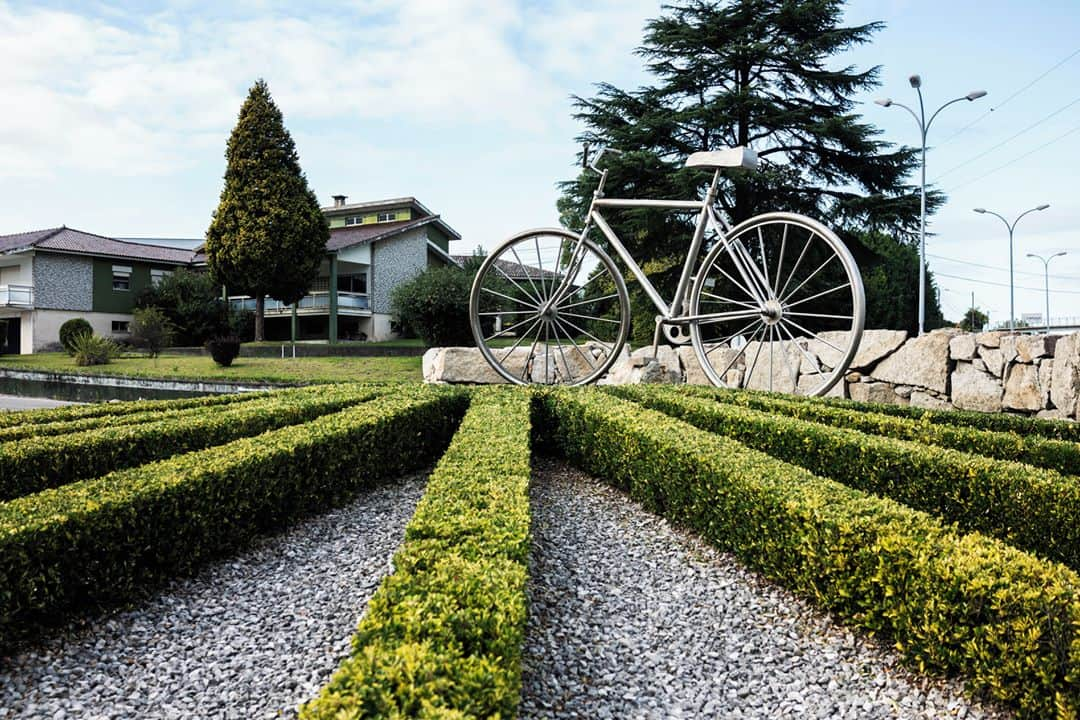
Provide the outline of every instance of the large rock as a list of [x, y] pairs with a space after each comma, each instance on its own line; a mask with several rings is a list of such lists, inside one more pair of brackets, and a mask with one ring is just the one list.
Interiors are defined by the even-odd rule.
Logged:
[[[808, 396], [815, 391], [821, 384], [821, 379], [815, 376], [805, 375], [799, 377], [797, 390], [798, 394]], [[824, 396], [832, 398], [845, 398], [847, 395], [845, 389], [847, 384], [841, 377]]]
[[1052, 383], [1052, 374], [1054, 363], [1054, 358], [1044, 358], [1038, 366], [1039, 370], [1038, 375], [1039, 383], [1042, 395], [1042, 407], [1047, 409], [1050, 405], [1050, 390]]
[[967, 363], [960, 363], [951, 375], [952, 402], [955, 407], [966, 410], [973, 410], [985, 412], [1001, 412], [1003, 388], [999, 380], [988, 373], [980, 371], [972, 365]]
[[976, 345], [975, 336], [971, 334], [963, 334], [952, 338], [949, 343], [950, 357], [954, 360], [966, 360], [970, 361], [974, 357], [976, 350]]
[[[908, 336], [906, 331], [883, 330], [864, 330], [858, 348], [849, 367], [852, 371], [870, 367], [882, 358], [897, 350], [904, 342]], [[828, 367], [833, 369], [840, 362], [841, 354], [836, 348], [845, 349], [849, 331], [827, 331], [819, 334], [820, 340], [814, 339], [809, 341], [808, 346], [809, 351]], [[827, 344], [831, 343], [835, 348]]]
[[1018, 336], [1014, 335], [1006, 335], [1001, 337], [1000, 342], [1000, 350], [1002, 354], [1003, 360], [1006, 366], [1016, 361], [1018, 357], [1017, 342]]
[[898, 384], [909, 385], [931, 389], [944, 394], [947, 388], [949, 365], [949, 347], [952, 334], [937, 331], [908, 340], [896, 352], [882, 360], [873, 370], [871, 377], [877, 380]]
[[911, 405], [920, 408], [935, 410], [947, 410], [952, 409], [951, 404], [947, 401], [932, 394], [921, 390], [914, 390], [911, 395], [909, 400]]
[[984, 362], [989, 373], [997, 378], [1001, 378], [1003, 374], [1005, 363], [1004, 357], [1002, 351], [998, 348], [993, 348], [980, 346], [978, 351], [980, 357]]
[[1021, 362], [1030, 363], [1036, 359], [1053, 356], [1059, 336], [1042, 334], [1044, 335], [1029, 335], [1019, 336], [1016, 342], [1018, 356]]
[[800, 351], [790, 342], [754, 342], [747, 343], [745, 350], [745, 360], [747, 371], [751, 373], [746, 379], [746, 388], [788, 393], [793, 393], [797, 386], [800, 363]]
[[[425, 382], [434, 383], [496, 384], [507, 382], [487, 362], [477, 347], [445, 347], [429, 349], [422, 358], [423, 373]], [[509, 371], [519, 377], [523, 375], [530, 353], [530, 348], [516, 348], [511, 353], [505, 365]]]
[[859, 382], [848, 386], [848, 394], [852, 400], [863, 402], [895, 404], [906, 404], [907, 400], [897, 395], [891, 385], [887, 383], [877, 383], [873, 382], [865, 383]]
[[1066, 336], [1060, 339], [1055, 348], [1055, 355], [1051, 377], [1050, 394], [1050, 399], [1053, 405], [1070, 417], [1077, 417], [1078, 396], [1080, 398], [1080, 333]]
[[990, 348], [1000, 348], [1000, 340], [1003, 334], [998, 331], [993, 331], [976, 334], [976, 341], [980, 346]]
[[631, 362], [630, 352], [628, 347], [625, 344], [621, 349], [617, 358], [608, 371], [598, 384], [605, 385], [610, 384], [614, 385], [629, 384], [634, 371], [640, 369], [634, 367]]
[[1026, 411], [1036, 411], [1043, 408], [1043, 393], [1039, 381], [1039, 372], [1037, 366], [1025, 364], [1015, 364], [1009, 371], [1005, 386], [1003, 404], [1007, 409]]
[[[711, 382], [702, 368], [693, 347], [689, 345], [678, 346], [677, 352], [683, 371], [686, 384], [705, 385], [711, 385]], [[727, 374], [740, 370], [743, 366], [743, 360], [738, 350], [728, 347], [706, 346], [706, 350], [710, 363], [718, 374], [731, 364]]]

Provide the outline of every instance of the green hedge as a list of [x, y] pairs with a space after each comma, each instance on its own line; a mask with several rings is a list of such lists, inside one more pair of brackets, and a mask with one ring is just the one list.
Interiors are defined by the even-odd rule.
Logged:
[[838, 398], [812, 398], [772, 392], [737, 390], [704, 386], [685, 385], [685, 392], [725, 400], [729, 400], [745, 393], [764, 398], [779, 399], [796, 402], [817, 403], [844, 409], [877, 413], [916, 420], [929, 424], [958, 426], [998, 432], [1011, 432], [1026, 436], [1037, 436], [1050, 439], [1080, 442], [1080, 423], [1070, 421], [1043, 419], [1007, 413], [989, 413], [959, 410], [933, 410], [906, 405], [862, 402]]
[[924, 513], [817, 476], [738, 443], [594, 390], [574, 391], [558, 390], [542, 396], [544, 426], [554, 428], [555, 444], [582, 468], [623, 488], [650, 509], [696, 529], [721, 549], [735, 553], [748, 565], [850, 621], [889, 638], [914, 667], [935, 672], [964, 673], [973, 687], [1018, 708], [1020, 718], [1074, 717], [1080, 698], [1080, 576], [1062, 565], [1044, 561], [980, 534], [963, 535]]
[[199, 415], [168, 418], [153, 422], [105, 428], [67, 435], [28, 438], [0, 444], [0, 501], [13, 498], [124, 468], [219, 444], [284, 426], [303, 422], [371, 398], [383, 391], [367, 386], [335, 385], [294, 391], [232, 406], [207, 408]]
[[[960, 425], [936, 424], [927, 421], [853, 409], [788, 397], [780, 398], [756, 393], [734, 392], [717, 397], [713, 392], [705, 395], [724, 402], [766, 412], [863, 432], [949, 448], [1003, 460], [1015, 461], [1070, 474], [1080, 473], [1080, 444], [1069, 441], [1049, 439], [1035, 434], [1023, 435], [1016, 432], [989, 431]], [[671, 387], [665, 391], [686, 395], [700, 396], [697, 391]]]
[[474, 393], [472, 404], [450, 446], [429, 480], [428, 488], [406, 530], [406, 540], [394, 559], [395, 572], [386, 578], [370, 602], [355, 637], [353, 651], [318, 697], [300, 710], [302, 720], [335, 720], [341, 718], [514, 718], [520, 692], [520, 666], [526, 616], [525, 596], [529, 543], [530, 409], [528, 392], [487, 389]]
[[446, 446], [467, 402], [461, 391], [404, 389], [337, 413], [228, 444], [0, 503], [0, 645], [41, 620], [55, 621], [68, 608], [107, 604], [137, 596], [147, 585], [174, 574], [188, 572], [205, 559], [244, 544], [256, 534], [305, 514], [343, 501], [376, 480], [396, 476], [430, 463]]
[[170, 400], [162, 400], [96, 403], [55, 408], [0, 413], [0, 428], [5, 428], [71, 421], [110, 416], [117, 416], [154, 411], [172, 411], [193, 408], [224, 405], [267, 397], [269, 392], [256, 392], [205, 396], [201, 397]]
[[965, 531], [979, 531], [1080, 570], [1080, 525], [1075, 517], [1080, 504], [1080, 479], [1051, 471], [932, 446], [833, 427], [665, 391], [626, 386], [614, 392], [711, 432], [725, 435], [758, 450], [854, 488], [879, 494], [960, 525]]

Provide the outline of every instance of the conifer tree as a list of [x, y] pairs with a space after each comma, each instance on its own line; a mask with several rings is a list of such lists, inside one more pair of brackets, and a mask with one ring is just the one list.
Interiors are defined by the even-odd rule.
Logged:
[[[860, 264], [882, 262], [895, 255], [860, 246], [859, 236], [872, 231], [886, 232], [893, 242], [910, 243], [918, 226], [919, 195], [904, 179], [917, 165], [916, 150], [894, 147], [878, 138], [880, 131], [855, 114], [853, 96], [877, 86], [878, 67], [862, 70], [839, 64], [834, 56], [868, 41], [882, 23], [843, 27], [843, 0], [686, 0], [664, 7], [664, 15], [648, 22], [639, 52], [655, 82], [632, 91], [601, 82], [594, 98], [575, 97], [576, 118], [586, 126], [578, 141], [617, 148], [625, 154], [607, 157], [610, 173], [606, 192], [609, 196], [677, 198], [698, 197], [711, 173], [682, 168], [686, 157], [693, 152], [743, 145], [755, 149], [761, 160], [761, 170], [727, 172], [718, 203], [734, 223], [770, 209], [799, 212], [827, 223], [848, 243]], [[689, 241], [693, 218], [650, 210], [633, 210], [609, 219], [659, 290], [672, 293]], [[566, 226], [580, 228], [598, 178], [587, 172], [561, 185], [560, 213]], [[635, 342], [651, 342], [655, 309], [631, 285]], [[941, 202], [939, 193], [927, 197], [931, 209]], [[929, 307], [928, 320], [941, 314]]]
[[251, 88], [227, 145], [224, 189], [206, 236], [207, 263], [215, 280], [231, 292], [256, 297], [255, 340], [264, 340], [264, 305], [266, 295], [290, 305], [307, 293], [323, 258], [329, 236], [328, 224], [300, 166], [294, 142], [285, 127], [281, 111], [274, 102], [265, 81], [260, 79]]

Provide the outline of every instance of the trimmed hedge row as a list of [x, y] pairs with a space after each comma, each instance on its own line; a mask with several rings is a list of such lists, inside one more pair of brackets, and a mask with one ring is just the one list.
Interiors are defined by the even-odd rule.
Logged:
[[11, 412], [0, 414], [0, 428], [7, 428], [40, 424], [71, 421], [84, 419], [154, 411], [171, 411], [192, 408], [226, 405], [269, 396], [268, 391], [215, 395], [169, 400], [145, 400], [121, 402], [110, 402]]
[[530, 523], [528, 489], [530, 473], [530, 394], [519, 390], [487, 389], [474, 392], [472, 403], [456, 435], [431, 476], [426, 492], [406, 530], [406, 540], [394, 559], [395, 572], [386, 578], [374, 595], [354, 637], [353, 651], [318, 697], [301, 708], [301, 720], [336, 720], [342, 718], [514, 718], [520, 692], [520, 666], [526, 616], [526, 589]]
[[629, 386], [615, 389], [616, 394], [683, 420], [699, 428], [724, 435], [763, 452], [859, 490], [876, 493], [960, 525], [966, 531], [981, 531], [1021, 548], [1080, 569], [1080, 528], [1075, 519], [1080, 503], [1080, 479], [1018, 463], [996, 460], [957, 451], [779, 416], [711, 400]]
[[379, 479], [393, 477], [428, 464], [445, 448], [468, 401], [460, 390], [404, 389], [338, 413], [216, 447], [0, 503], [0, 645], [25, 632], [24, 627], [42, 620], [55, 621], [59, 613], [72, 608], [108, 604], [137, 596], [147, 585], [178, 573], [186, 573], [207, 558], [240, 546], [257, 534], [307, 513], [339, 503]]
[[696, 529], [721, 549], [733, 552], [753, 568], [861, 626], [892, 639], [909, 663], [922, 670], [964, 673], [974, 688], [1017, 707], [1021, 718], [1075, 717], [1080, 698], [1080, 576], [1062, 565], [1042, 560], [979, 534], [963, 535], [924, 513], [817, 476], [738, 443], [594, 390], [557, 390], [541, 396], [544, 426], [554, 427], [555, 444], [578, 466], [619, 486], [650, 509]]
[[140, 424], [109, 427], [68, 435], [29, 438], [0, 444], [0, 501], [9, 499], [159, 459], [216, 445], [288, 425], [305, 422], [314, 418], [372, 398], [384, 391], [367, 386], [337, 385], [306, 389], [239, 404], [235, 407], [208, 408], [194, 416], [180, 416]]
[[990, 413], [960, 410], [933, 410], [906, 405], [862, 402], [838, 398], [815, 398], [772, 392], [737, 390], [706, 386], [684, 385], [685, 391], [692, 394], [724, 400], [736, 399], [740, 394], [749, 394], [757, 397], [786, 400], [792, 402], [816, 403], [844, 409], [876, 413], [916, 420], [933, 425], [951, 425], [998, 432], [1011, 432], [1026, 436], [1033, 436], [1080, 443], [1080, 423], [1068, 421], [1044, 419], [1006, 413]]
[[[999, 459], [1019, 462], [1059, 471], [1065, 474], [1080, 474], [1080, 443], [1050, 439], [1036, 435], [1021, 435], [1015, 432], [982, 430], [962, 425], [934, 424], [927, 421], [858, 410], [785, 397], [781, 398], [755, 393], [736, 392], [718, 397], [711, 393], [704, 396], [723, 402], [766, 412], [863, 432], [949, 448]], [[671, 388], [664, 390], [685, 395], [701, 396], [697, 392]]]

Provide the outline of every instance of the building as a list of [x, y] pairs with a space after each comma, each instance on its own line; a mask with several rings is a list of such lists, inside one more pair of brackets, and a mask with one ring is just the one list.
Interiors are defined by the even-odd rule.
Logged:
[[81, 317], [87, 320], [98, 335], [123, 337], [127, 334], [135, 295], [143, 288], [156, 282], [179, 267], [188, 267], [194, 254], [189, 250], [126, 242], [65, 227], [0, 236], [0, 320], [6, 320], [3, 353], [28, 353], [58, 345], [60, 325], [68, 319]]
[[[88, 320], [97, 335], [125, 339], [137, 292], [180, 267], [194, 269], [206, 268], [206, 256], [191, 239], [114, 239], [65, 227], [0, 236], [0, 321], [6, 320], [2, 353], [27, 353], [57, 347], [60, 324], [76, 316]], [[395, 336], [390, 300], [392, 289], [431, 265], [457, 264], [449, 253], [449, 243], [461, 235], [412, 197], [347, 205], [345, 196], [335, 196], [333, 205], [323, 209], [332, 228], [324, 260], [308, 294], [292, 307], [267, 298], [265, 305], [267, 339], [280, 340], [385, 340]], [[255, 299], [244, 296], [229, 296], [233, 308], [254, 309]]]

